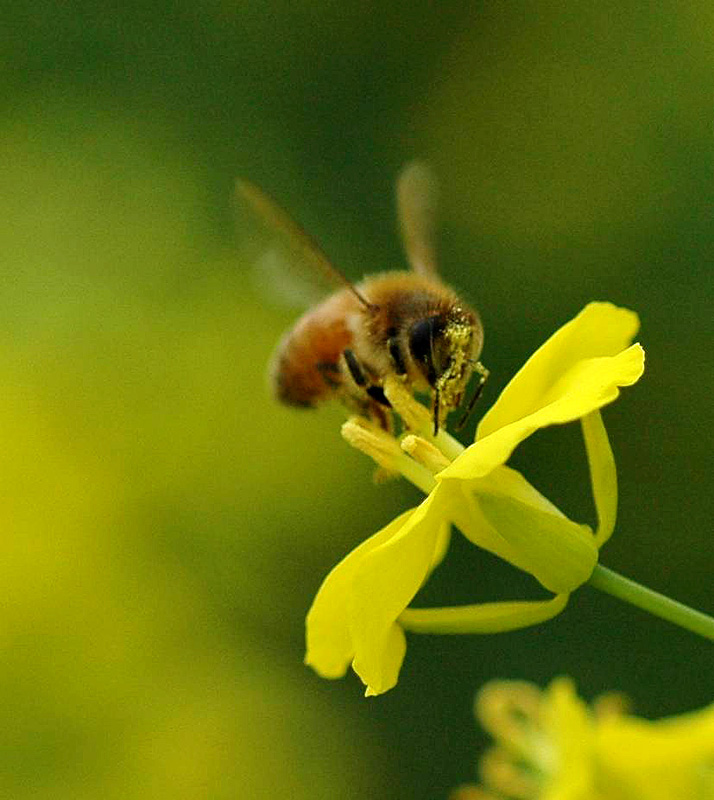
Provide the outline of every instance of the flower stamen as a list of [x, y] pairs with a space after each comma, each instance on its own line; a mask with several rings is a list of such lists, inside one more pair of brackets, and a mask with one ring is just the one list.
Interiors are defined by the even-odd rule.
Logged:
[[383, 389], [386, 396], [395, 412], [401, 417], [407, 429], [415, 432], [427, 434], [432, 428], [433, 424], [432, 416], [427, 408], [419, 402], [407, 388], [404, 382], [396, 376], [390, 375], [385, 379]]
[[423, 466], [403, 452], [399, 444], [392, 436], [370, 421], [360, 417], [353, 417], [344, 423], [341, 429], [342, 436], [349, 444], [372, 458], [381, 468], [390, 472], [397, 472], [427, 494], [432, 491], [436, 483], [431, 472]]
[[418, 462], [428, 469], [431, 473], [435, 474], [448, 467], [451, 462], [439, 449], [430, 442], [417, 435], [412, 434], [408, 434], [401, 440], [401, 449]]
[[400, 416], [407, 430], [418, 435], [423, 439], [433, 442], [450, 462], [462, 454], [465, 448], [458, 440], [453, 437], [442, 427], [436, 436], [433, 435], [433, 419], [428, 409], [416, 400], [406, 387], [403, 381], [396, 376], [389, 376], [385, 379], [383, 389], [386, 396], [395, 412]]

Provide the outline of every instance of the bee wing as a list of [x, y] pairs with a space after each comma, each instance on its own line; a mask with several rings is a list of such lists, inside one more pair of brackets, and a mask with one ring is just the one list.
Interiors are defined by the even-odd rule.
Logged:
[[438, 276], [438, 269], [435, 244], [439, 189], [437, 180], [429, 166], [425, 162], [416, 161], [405, 165], [397, 180], [396, 189], [397, 211], [402, 239], [408, 261], [412, 269], [419, 274], [432, 277]]
[[275, 246], [262, 251], [255, 259], [251, 273], [252, 282], [259, 293], [283, 307], [304, 310], [321, 302], [335, 285], [322, 280], [316, 280], [311, 270], [299, 269], [300, 265], [283, 248]]
[[[329, 259], [314, 238], [308, 233], [283, 209], [259, 187], [247, 180], [240, 179], [236, 180], [236, 198], [248, 205], [255, 214], [260, 217], [270, 230], [278, 234], [289, 249], [290, 253], [299, 264], [307, 266], [317, 276], [330, 283], [333, 289], [340, 286], [345, 286], [351, 290], [365, 306], [369, 307], [369, 303], [365, 300], [350, 281]], [[306, 291], [307, 279], [296, 280], [294, 274], [290, 277], [290, 270], [286, 268], [292, 259], [284, 257], [278, 249], [271, 249], [260, 259], [259, 266], [267, 278], [277, 285], [282, 284], [280, 293], [291, 298], [308, 296], [308, 301], [312, 301], [318, 292], [314, 286]]]

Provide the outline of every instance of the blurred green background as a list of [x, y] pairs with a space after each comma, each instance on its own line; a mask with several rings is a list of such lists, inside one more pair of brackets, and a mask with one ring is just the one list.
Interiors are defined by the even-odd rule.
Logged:
[[[711, 701], [714, 686], [710, 645], [585, 587], [556, 621], [527, 631], [483, 638], [411, 637], [400, 684], [386, 696], [365, 701], [357, 678], [325, 683], [303, 667], [303, 617], [323, 576], [347, 551], [419, 498], [407, 484], [371, 485], [372, 465], [340, 441], [340, 409], [301, 414], [274, 405], [265, 387], [265, 365], [280, 334], [296, 317], [262, 292], [244, 250], [256, 230], [236, 223], [230, 195], [236, 175], [248, 176], [282, 201], [351, 277], [403, 265], [392, 202], [393, 180], [403, 162], [418, 156], [430, 159], [443, 181], [442, 271], [481, 310], [487, 333], [483, 359], [491, 370], [484, 409], [535, 347], [591, 299], [608, 299], [639, 311], [648, 360], [646, 376], [605, 414], [621, 473], [619, 530], [603, 554], [604, 564], [712, 613], [711, 390], [714, 223], [714, 8], [710, 2], [439, 3], [273, 2], [39, 2], [3, 6], [1, 39], [0, 412], [4, 545], [0, 562], [0, 796], [15, 798], [438, 798], [473, 776], [482, 736], [471, 718], [472, 693], [486, 680], [504, 676], [546, 682], [556, 674], [571, 674], [587, 698], [609, 688], [627, 691], [645, 716], [670, 715]], [[512, 462], [572, 517], [593, 520], [578, 428], [543, 431], [520, 448]], [[452, 553], [419, 599], [431, 604], [537, 595], [535, 583], [455, 538]]]

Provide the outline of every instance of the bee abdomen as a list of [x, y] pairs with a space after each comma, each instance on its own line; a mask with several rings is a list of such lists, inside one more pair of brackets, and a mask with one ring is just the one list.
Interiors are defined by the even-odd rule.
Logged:
[[344, 381], [340, 365], [341, 353], [351, 345], [352, 336], [343, 319], [325, 313], [325, 309], [319, 307], [303, 317], [292, 330], [285, 335], [275, 351], [270, 372], [271, 383], [275, 396], [280, 402], [292, 406], [306, 408], [314, 407], [339, 391]]

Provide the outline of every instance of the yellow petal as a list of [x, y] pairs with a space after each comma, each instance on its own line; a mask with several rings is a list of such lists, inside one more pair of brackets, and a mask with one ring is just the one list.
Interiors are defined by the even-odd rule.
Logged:
[[330, 572], [321, 585], [306, 619], [306, 650], [305, 663], [313, 668], [321, 676], [327, 678], [338, 678], [344, 675], [354, 656], [354, 647], [349, 627], [349, 613], [354, 575], [366, 556], [394, 536], [414, 513], [414, 508], [401, 515], [380, 531], [365, 541], [348, 555]]
[[528, 563], [493, 527], [487, 520], [476, 501], [472, 491], [455, 481], [446, 481], [440, 484], [442, 491], [448, 488], [452, 491], [454, 500], [452, 504], [452, 519], [454, 523], [469, 541], [503, 559], [520, 569], [527, 571]]
[[525, 601], [499, 602], [453, 607], [419, 609], [407, 608], [398, 619], [406, 630], [422, 633], [457, 634], [489, 634], [514, 630], [541, 623], [555, 616], [563, 610], [568, 600], [568, 594], [562, 594], [546, 601]]
[[590, 576], [597, 562], [597, 550], [592, 533], [587, 526], [579, 525], [563, 517], [537, 509], [512, 497], [505, 495], [477, 492], [476, 500], [488, 522], [513, 548], [525, 564], [525, 568], [546, 588], [555, 593], [570, 592], [585, 582]]
[[397, 619], [414, 597], [426, 578], [433, 564], [444, 521], [448, 516], [447, 494], [437, 487], [404, 523], [399, 531], [379, 546], [371, 550], [361, 561], [353, 579], [350, 629], [355, 652], [353, 667], [368, 688], [368, 694], [379, 694], [393, 687], [397, 680], [401, 659], [394, 656], [400, 654], [395, 644], [398, 633]]
[[499, 466], [476, 484], [478, 490], [493, 493], [505, 494], [540, 511], [564, 518], [566, 517], [548, 498], [543, 495], [518, 471], [507, 466]]
[[546, 404], [546, 398], [555, 383], [578, 362], [604, 356], [613, 356], [626, 349], [640, 326], [636, 313], [605, 302], [595, 302], [588, 305], [572, 320], [564, 325], [537, 350], [505, 388], [496, 402], [479, 424], [476, 439], [480, 439], [509, 424], [530, 415]]
[[[363, 679], [366, 684], [365, 697], [376, 696], [390, 690], [396, 683], [406, 651], [406, 639], [403, 629], [397, 624], [393, 624], [388, 631], [384, 642], [381, 648], [380, 660], [381, 666], [381, 680], [368, 683]], [[363, 676], [357, 666], [353, 665], [358, 675]]]
[[598, 528], [595, 534], [595, 542], [598, 548], [608, 540], [614, 531], [616, 521], [618, 497], [617, 476], [614, 458], [600, 412], [595, 411], [582, 418], [581, 422], [589, 464], [593, 495], [598, 519]]
[[549, 425], [566, 423], [580, 418], [615, 400], [619, 393], [619, 387], [630, 385], [638, 380], [644, 370], [644, 353], [640, 345], [634, 345], [617, 355], [593, 358], [576, 363], [540, 396], [546, 404], [524, 417], [496, 430], [473, 444], [446, 469], [439, 474], [438, 479], [472, 481], [486, 475], [497, 466], [506, 462], [517, 445], [538, 429]]
[[587, 708], [578, 697], [571, 681], [566, 678], [560, 678], [553, 681], [546, 691], [543, 709], [544, 724], [552, 737], [554, 750], [558, 753], [556, 771], [547, 780], [542, 790], [543, 800], [580, 800], [602, 798], [596, 787], [592, 752], [593, 748], [593, 731]]
[[448, 550], [451, 539], [451, 522], [443, 522], [440, 528], [435, 547], [431, 570], [432, 571], [442, 562], [445, 557]]
[[[594, 565], [594, 540], [589, 530], [569, 521], [562, 512], [532, 486], [520, 472], [505, 466], [499, 466], [488, 475], [472, 483], [473, 491], [457, 481], [444, 481], [444, 486], [454, 487], [454, 498], [452, 502], [452, 517], [455, 524], [469, 540], [522, 570], [533, 574], [553, 591], [553, 586], [580, 585], [583, 573], [590, 573]], [[516, 521], [522, 526], [522, 530], [499, 529], [499, 519], [487, 516], [477, 498], [492, 495], [508, 498], [525, 507]], [[541, 518], [552, 529], [557, 541], [552, 542], [552, 535], [542, 541], [534, 536], [534, 519], [538, 525]], [[548, 578], [549, 572], [562, 573], [565, 578]], [[557, 558], [553, 551], [553, 543], [557, 551]], [[576, 564], [568, 562], [574, 556]], [[558, 536], [564, 536], [564, 541], [557, 540]]]
[[603, 786], [617, 788], [617, 798], [646, 797], [652, 800], [711, 800], [714, 796], [714, 705], [697, 712], [654, 722], [624, 716], [605, 719], [597, 728], [597, 754], [601, 767]]

